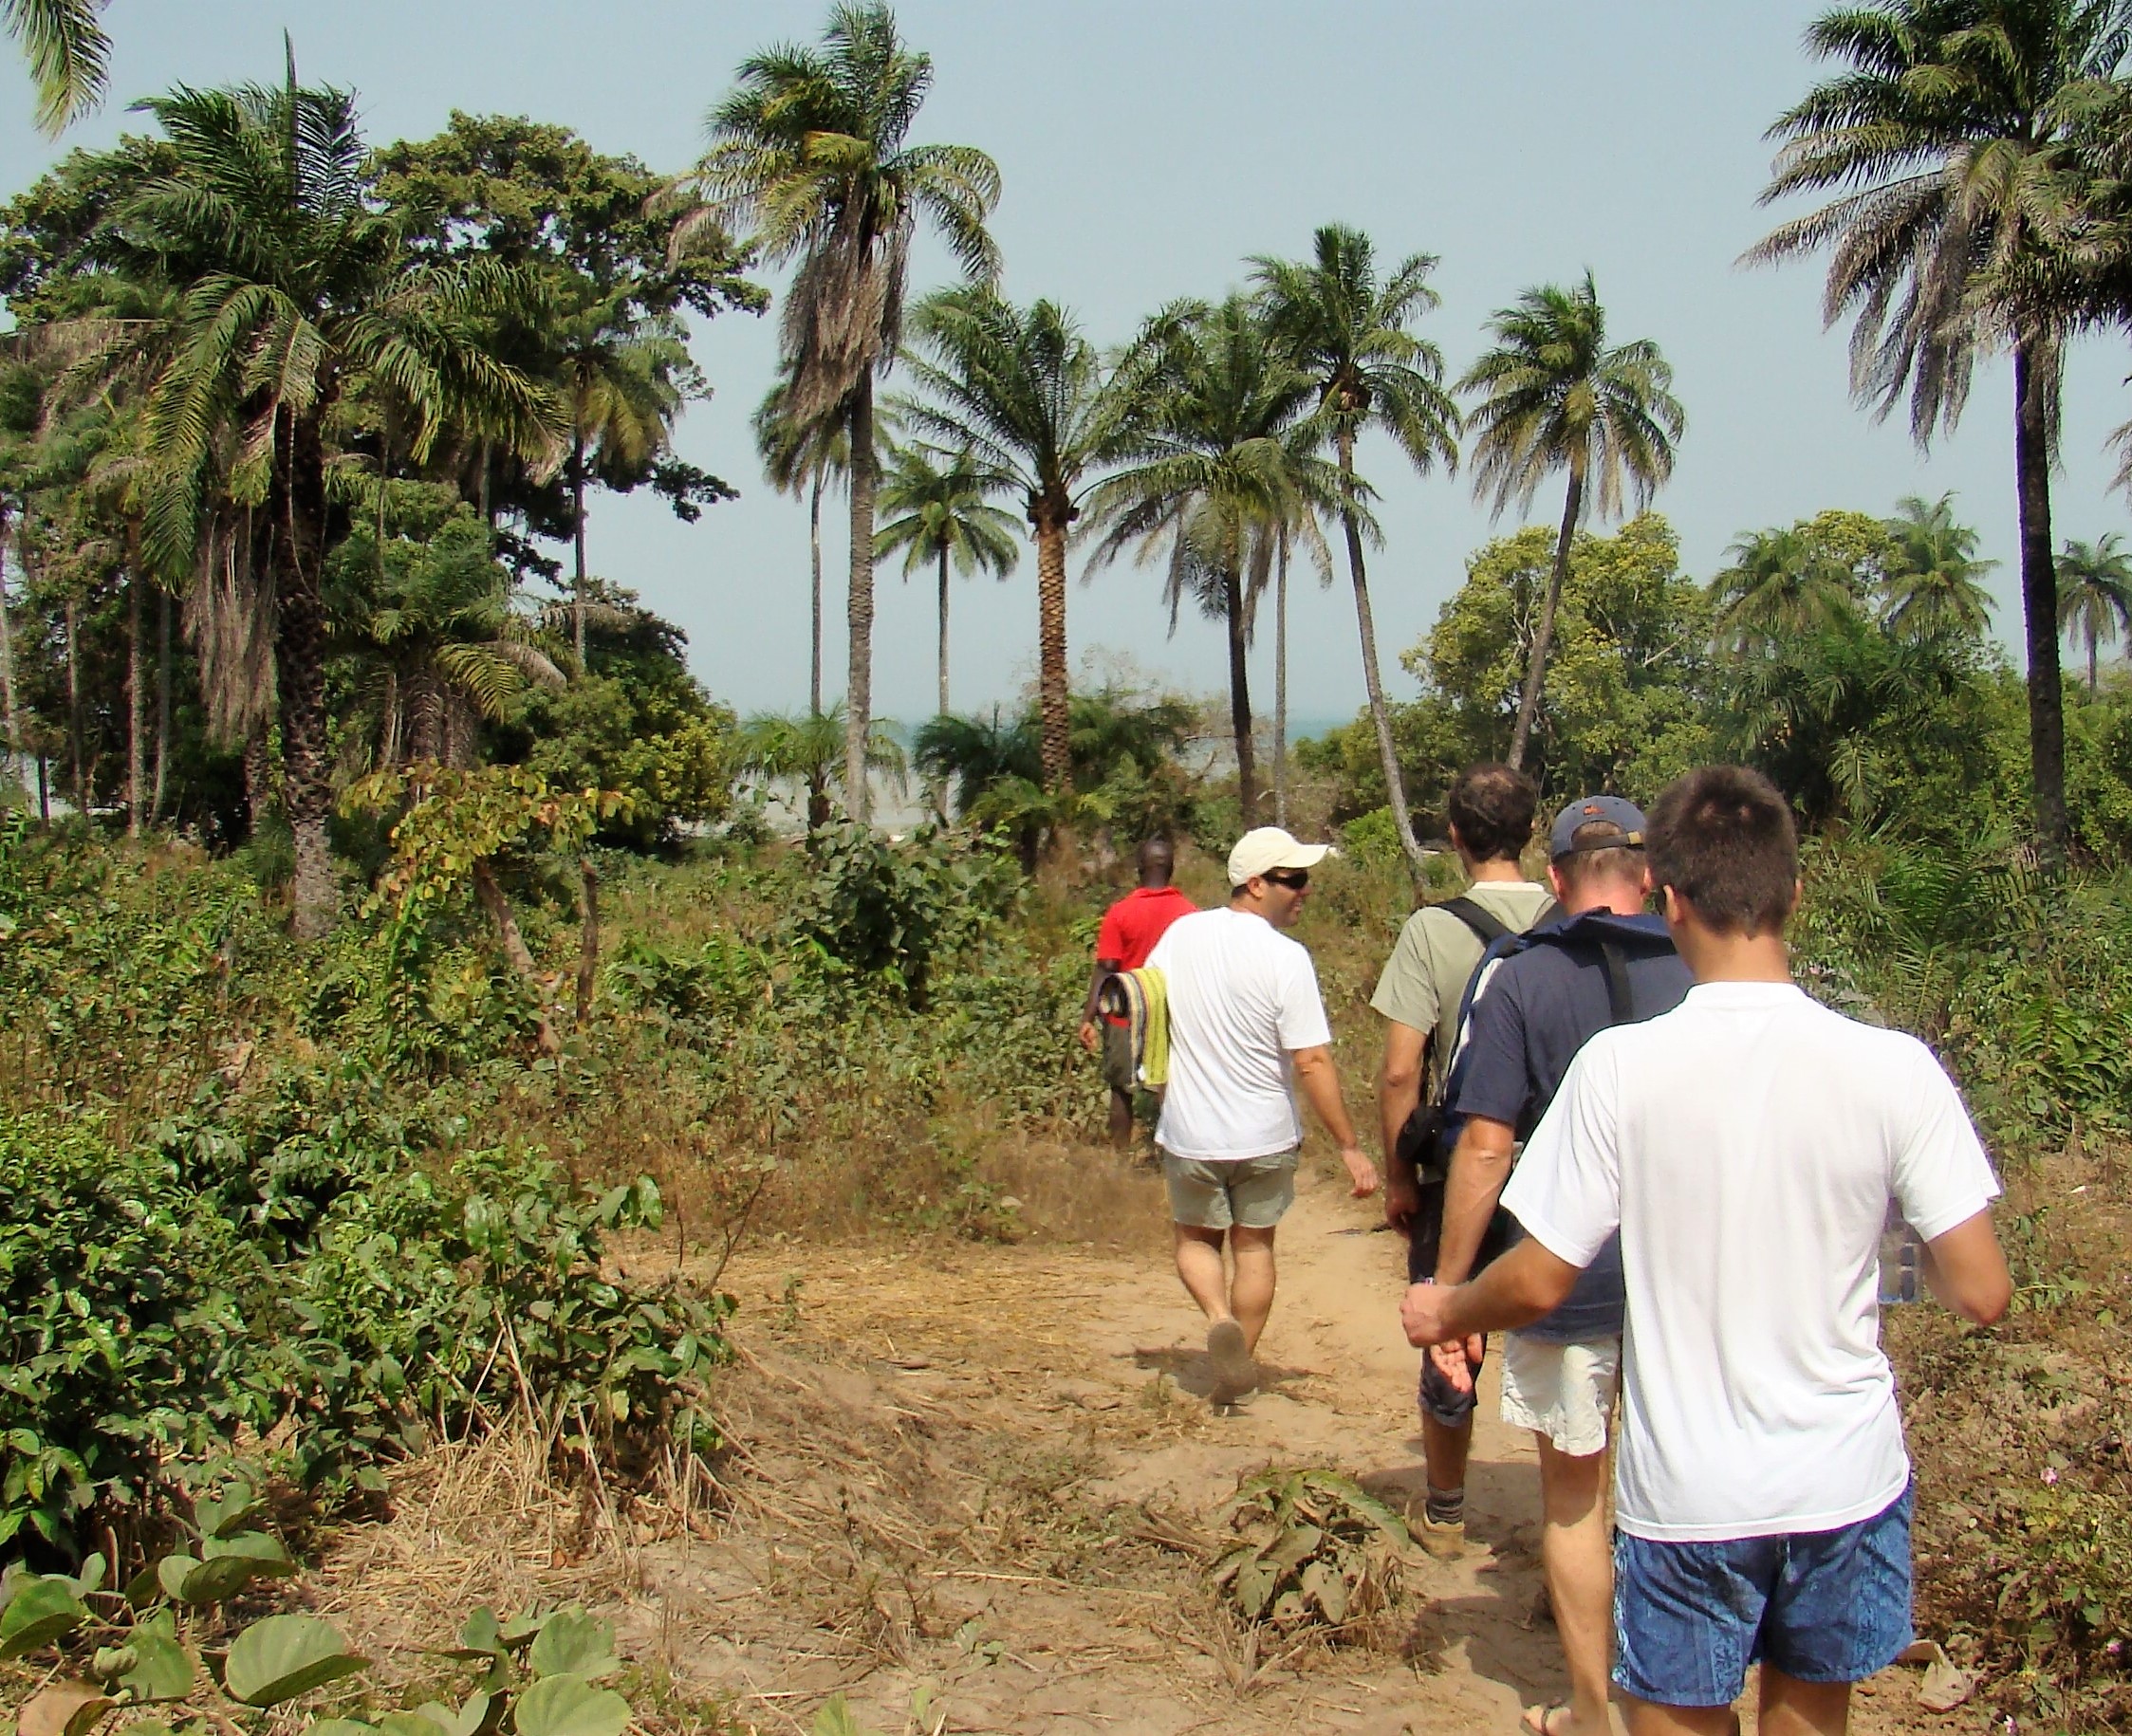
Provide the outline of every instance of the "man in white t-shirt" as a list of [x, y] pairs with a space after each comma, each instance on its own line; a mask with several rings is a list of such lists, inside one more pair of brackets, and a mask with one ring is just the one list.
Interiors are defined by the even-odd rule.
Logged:
[[[1291, 1202], [1302, 1127], [1293, 1094], [1298, 1085], [1338, 1145], [1358, 1198], [1375, 1192], [1380, 1181], [1374, 1166], [1359, 1148], [1330, 1054], [1330, 1034], [1309, 952], [1284, 933], [1300, 917], [1311, 871], [1330, 853], [1329, 846], [1302, 844], [1279, 827], [1262, 827], [1246, 834], [1229, 856], [1229, 906], [1184, 915], [1169, 925], [1147, 963], [1165, 973], [1169, 1037], [1168, 1080], [1157, 1132], [1172, 1210], [1177, 1267], [1184, 1285], [1208, 1319], [1215, 1403], [1233, 1402], [1256, 1386], [1252, 1354], [1270, 1311], [1275, 1284], [1274, 1228]], [[1233, 1278], [1224, 1269], [1225, 1243], [1233, 1265]]]
[[2011, 1285], [1988, 1214], [1998, 1185], [1954, 1086], [1923, 1043], [1827, 1011], [1792, 985], [1782, 932], [1798, 897], [1797, 845], [1789, 808], [1759, 773], [1717, 766], [1678, 780], [1653, 808], [1646, 850], [1668, 926], [1696, 985], [1673, 1012], [1597, 1033], [1578, 1054], [1502, 1196], [1529, 1236], [1470, 1284], [1410, 1289], [1401, 1313], [1411, 1341], [1433, 1344], [1529, 1321], [1553, 1307], [1618, 1228], [1627, 1293], [1617, 1505], [1615, 1681], [1627, 1697], [1632, 1736], [1727, 1732], [1749, 1665], [1758, 1663], [1764, 1732], [1843, 1732], [1852, 1683], [1888, 1666], [1911, 1640], [1910, 1473], [1892, 1373], [1878, 1342], [1878, 1249], [1891, 1202], [1923, 1240], [1923, 1271], [1939, 1299], [1975, 1323], [1990, 1323], [2008, 1307]]

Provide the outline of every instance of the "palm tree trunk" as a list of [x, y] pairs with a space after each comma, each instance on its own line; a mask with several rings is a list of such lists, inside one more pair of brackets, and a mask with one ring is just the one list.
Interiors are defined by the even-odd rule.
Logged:
[[70, 595], [64, 605], [64, 619], [66, 641], [66, 687], [68, 710], [68, 743], [71, 783], [71, 798], [79, 814], [86, 818], [92, 804], [84, 786], [85, 777], [79, 651], [79, 608], [77, 599]]
[[574, 566], [572, 599], [574, 648], [580, 670], [584, 671], [586, 652], [585, 613], [586, 583], [584, 442], [582, 434], [574, 434], [570, 461], [570, 482], [573, 516]]
[[2057, 623], [2057, 589], [2051, 545], [2049, 484], [2050, 432], [2045, 382], [2050, 370], [2037, 366], [2035, 336], [2023, 335], [2014, 345], [2015, 438], [2022, 594], [2025, 615], [2034, 817], [2041, 857], [2047, 872], [2062, 871], [2066, 859], [2068, 824], [2065, 794], [2063, 697]]
[[320, 407], [301, 417], [288, 414], [280, 436], [283, 471], [277, 543], [279, 718], [283, 734], [284, 808], [294, 838], [293, 929], [299, 939], [322, 939], [335, 924], [337, 898], [327, 830], [330, 801], [329, 770], [326, 758], [325, 645], [322, 563], [326, 502]]
[[173, 668], [172, 600], [168, 591], [158, 586], [158, 658], [157, 709], [150, 811], [151, 824], [160, 821], [165, 799], [170, 733]]
[[809, 715], [821, 716], [823, 709], [822, 693], [824, 651], [823, 565], [821, 537], [821, 506], [823, 484], [821, 472], [817, 469], [810, 485], [809, 516], [811, 575], [811, 642]]
[[1584, 479], [1580, 471], [1572, 468], [1549, 581], [1535, 631], [1507, 763], [1513, 768], [1522, 768], [1537, 715], [1561, 594], [1567, 575], [1574, 530], [1581, 514]]
[[[1415, 873], [1419, 874], [1425, 860], [1413, 826], [1383, 693], [1359, 524], [1351, 508], [1343, 506], [1342, 522], [1356, 603], [1366, 694], [1387, 789], [1387, 798], [1400, 841]], [[1344, 497], [1351, 500], [1354, 482], [1353, 434], [1344, 430], [1337, 439]]]
[[1047, 792], [1061, 794], [1071, 788], [1070, 708], [1067, 658], [1066, 545], [1070, 508], [1060, 502], [1047, 503], [1039, 515], [1033, 515], [1038, 570], [1040, 748]]
[[10, 774], [20, 743], [11, 642], [11, 628], [6, 573], [6, 508], [0, 505], [0, 728], [4, 728], [4, 738], [0, 738], [0, 757], [5, 757]]
[[[139, 839], [145, 825], [146, 785], [146, 658], [140, 592], [142, 579], [137, 564], [128, 572], [128, 757], [127, 777], [128, 836]], [[137, 541], [129, 525], [129, 542]]]
[[854, 822], [866, 823], [871, 806], [867, 776], [867, 751], [871, 728], [871, 660], [874, 599], [875, 477], [873, 377], [870, 367], [862, 370], [850, 397], [849, 424], [850, 549], [847, 606], [848, 646], [845, 736], [845, 809]]
[[1287, 733], [1288, 701], [1288, 612], [1289, 545], [1285, 529], [1280, 536], [1277, 553], [1276, 588], [1275, 702], [1274, 709], [1273, 780], [1275, 803], [1275, 823], [1285, 829], [1288, 824]]
[[2091, 630], [2086, 637], [2087, 683], [2091, 696], [2097, 692], [2099, 679], [2097, 637]]
[[938, 553], [937, 590], [937, 674], [938, 693], [937, 715], [947, 715], [950, 711], [949, 666], [949, 551], [944, 545]]
[[1239, 803], [1243, 828], [1249, 830], [1257, 824], [1257, 790], [1251, 711], [1248, 688], [1247, 645], [1247, 623], [1240, 578], [1233, 570], [1223, 575], [1224, 598], [1228, 631], [1232, 721], [1237, 764]]

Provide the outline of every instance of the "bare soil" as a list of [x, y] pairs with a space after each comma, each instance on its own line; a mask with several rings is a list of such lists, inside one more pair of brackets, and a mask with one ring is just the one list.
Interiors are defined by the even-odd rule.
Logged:
[[[707, 1705], [732, 1728], [806, 1730], [830, 1695], [844, 1694], [862, 1728], [879, 1731], [1116, 1732], [1515, 1730], [1521, 1707], [1561, 1695], [1560, 1655], [1539, 1597], [1537, 1470], [1529, 1437], [1495, 1423], [1492, 1384], [1485, 1387], [1469, 1489], [1469, 1557], [1450, 1564], [1413, 1553], [1397, 1616], [1342, 1645], [1242, 1627], [1219, 1610], [1205, 1582], [1215, 1512], [1243, 1474], [1267, 1465], [1336, 1467], [1400, 1504], [1422, 1486], [1412, 1391], [1416, 1363], [1395, 1319], [1403, 1251], [1326, 1172], [1307, 1169], [1281, 1239], [1281, 1293], [1260, 1354], [1265, 1387], [1247, 1408], [1210, 1408], [1201, 1321], [1170, 1271], [1160, 1188], [1153, 1175], [1086, 1153], [1085, 1186], [1106, 1194], [1123, 1247], [758, 1243], [727, 1269], [741, 1356], [715, 1395], [732, 1449], [720, 1469], [719, 1508], [675, 1526], [590, 1501], [565, 1512], [528, 1495], [529, 1468], [467, 1459], [417, 1468], [395, 1497], [399, 1519], [335, 1553], [321, 1599], [352, 1622], [388, 1600], [411, 1632], [368, 1636], [388, 1647], [455, 1619], [477, 1598], [581, 1597], [614, 1613], [658, 1706], [679, 1722]], [[1916, 1708], [1917, 1672], [1898, 1670], [1865, 1686], [1854, 1727], [1870, 1733], [1967, 1726]], [[364, 1597], [382, 1578], [431, 1585], [435, 1599]]]

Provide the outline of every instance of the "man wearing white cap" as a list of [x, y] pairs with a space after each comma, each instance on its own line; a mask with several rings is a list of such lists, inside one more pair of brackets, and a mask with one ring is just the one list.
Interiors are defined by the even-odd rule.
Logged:
[[[1166, 973], [1170, 1045], [1168, 1084], [1157, 1131], [1174, 1218], [1176, 1261], [1181, 1281], [1208, 1319], [1215, 1403], [1233, 1402], [1257, 1384], [1252, 1353], [1269, 1316], [1275, 1287], [1274, 1228], [1292, 1202], [1302, 1127], [1293, 1094], [1297, 1085], [1338, 1145], [1357, 1198], [1376, 1192], [1379, 1173], [1357, 1143], [1329, 1051], [1330, 1034], [1309, 952], [1283, 933], [1300, 917], [1311, 870], [1332, 852], [1328, 845], [1301, 843], [1280, 827], [1262, 827], [1246, 834], [1229, 856], [1230, 904], [1183, 916], [1170, 925], [1147, 964]], [[1225, 1243], [1233, 1265], [1233, 1276], [1224, 1270]]]

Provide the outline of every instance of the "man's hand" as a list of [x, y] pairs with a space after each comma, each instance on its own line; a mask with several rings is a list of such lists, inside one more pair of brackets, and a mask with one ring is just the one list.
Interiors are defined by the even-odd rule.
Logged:
[[1462, 1340], [1453, 1340], [1430, 1346], [1427, 1353], [1439, 1373], [1455, 1392], [1463, 1393], [1471, 1391], [1474, 1385], [1474, 1372], [1485, 1354], [1483, 1338], [1478, 1334]]
[[1394, 1165], [1383, 1188], [1383, 1213], [1387, 1227], [1411, 1239], [1414, 1220], [1420, 1209], [1419, 1189], [1412, 1178], [1400, 1173], [1399, 1166]]
[[1379, 1173], [1369, 1157], [1356, 1145], [1349, 1144], [1341, 1150], [1340, 1155], [1351, 1178], [1351, 1197], [1365, 1198], [1377, 1192], [1381, 1185]]
[[1099, 1027], [1093, 1019], [1085, 1019], [1080, 1025], [1078, 1035], [1083, 1047], [1092, 1055], [1097, 1053], [1099, 1044]]
[[1401, 1323], [1409, 1343], [1418, 1348], [1429, 1348], [1451, 1340], [1452, 1336], [1447, 1330], [1449, 1288], [1424, 1282], [1410, 1285], [1402, 1301], [1400, 1311]]

